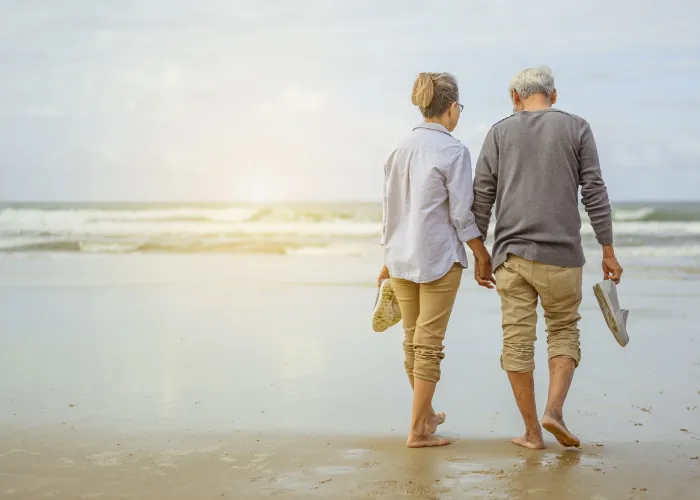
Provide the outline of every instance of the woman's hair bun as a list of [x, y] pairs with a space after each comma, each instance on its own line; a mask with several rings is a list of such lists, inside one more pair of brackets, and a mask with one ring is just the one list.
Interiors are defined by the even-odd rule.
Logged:
[[414, 84], [411, 97], [413, 104], [423, 109], [428, 107], [431, 103], [435, 94], [435, 88], [433, 79], [430, 73], [421, 72], [418, 76]]

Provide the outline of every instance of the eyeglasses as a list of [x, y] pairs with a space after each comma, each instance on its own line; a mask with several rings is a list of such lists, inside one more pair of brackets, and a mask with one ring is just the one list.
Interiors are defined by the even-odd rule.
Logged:
[[460, 108], [460, 112], [463, 112], [464, 109], [464, 105], [459, 103], [456, 103], [456, 105]]

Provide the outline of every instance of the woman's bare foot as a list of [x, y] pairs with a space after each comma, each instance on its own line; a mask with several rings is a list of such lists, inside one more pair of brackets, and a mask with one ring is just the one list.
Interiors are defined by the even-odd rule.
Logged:
[[542, 427], [552, 434], [562, 446], [569, 447], [580, 447], [580, 440], [568, 430], [561, 416], [557, 415], [550, 411], [546, 411], [542, 421]]
[[442, 412], [431, 415], [426, 423], [426, 430], [429, 434], [433, 434], [437, 431], [437, 427], [445, 422], [446, 418], [446, 414]]
[[445, 446], [450, 444], [452, 442], [449, 440], [444, 438], [440, 438], [431, 434], [417, 435], [419, 434], [410, 433], [407, 442], [407, 446], [410, 448], [417, 448], [428, 447]]
[[541, 430], [538, 429], [537, 431], [526, 432], [526, 434], [521, 437], [513, 439], [511, 443], [530, 449], [540, 450], [545, 448], [542, 435]]

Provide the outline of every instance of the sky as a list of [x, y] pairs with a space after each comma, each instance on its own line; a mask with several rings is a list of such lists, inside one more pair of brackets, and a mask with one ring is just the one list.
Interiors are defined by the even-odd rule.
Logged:
[[599, 147], [603, 172], [612, 200], [700, 200], [700, 29], [700, 3], [696, 0], [606, 0], [568, 1], [442, 0], [438, 2], [403, 0], [3, 0], [0, 29], [0, 201], [156, 201], [381, 200], [383, 165], [394, 145], [422, 119], [409, 100], [413, 82], [419, 71], [449, 71], [457, 77], [465, 110], [454, 135], [468, 146], [475, 161], [489, 126], [510, 113], [508, 81], [521, 68], [546, 64], [553, 68], [559, 96], [557, 107], [584, 117], [591, 125]]

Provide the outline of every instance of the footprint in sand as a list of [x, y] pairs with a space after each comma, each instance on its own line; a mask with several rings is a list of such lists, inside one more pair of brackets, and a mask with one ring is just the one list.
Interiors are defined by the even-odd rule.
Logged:
[[315, 474], [332, 475], [340, 475], [349, 473], [354, 471], [355, 469], [354, 467], [346, 466], [325, 466], [315, 469], [314, 472]]
[[173, 450], [168, 450], [161, 453], [161, 457], [152, 462], [160, 467], [173, 468], [178, 468], [178, 467], [174, 460], [176, 457], [185, 456], [193, 452], [190, 450], [179, 451]]
[[102, 452], [104, 453], [93, 454], [88, 456], [87, 459], [95, 465], [106, 467], [120, 465], [121, 463], [120, 457], [121, 453], [117, 452]]
[[370, 453], [370, 450], [366, 449], [349, 449], [344, 451], [347, 458], [351, 458], [360, 457]]
[[262, 453], [254, 455], [254, 458], [246, 465], [241, 466], [235, 465], [231, 467], [232, 469], [243, 470], [247, 470], [252, 469], [257, 470], [261, 470], [265, 468], [264, 464], [267, 460], [267, 459], [275, 454], [274, 452], [270, 452], [266, 453]]

